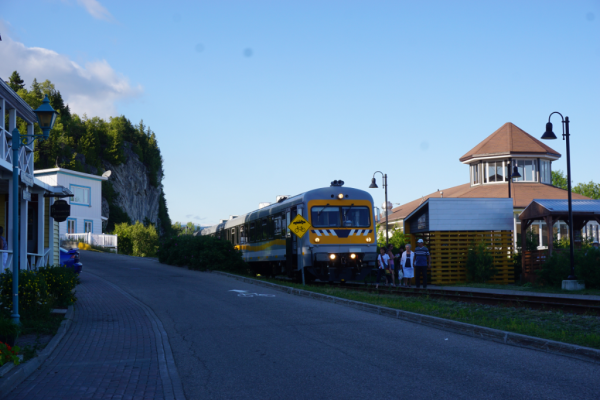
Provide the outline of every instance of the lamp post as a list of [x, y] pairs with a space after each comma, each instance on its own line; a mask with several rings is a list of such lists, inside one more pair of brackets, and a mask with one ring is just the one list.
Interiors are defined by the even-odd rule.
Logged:
[[[561, 116], [563, 129], [563, 140], [566, 140], [567, 164], [568, 203], [569, 232], [570, 250], [570, 261], [571, 271], [567, 280], [576, 280], [574, 265], [574, 230], [572, 208], [571, 172], [570, 169], [570, 150], [569, 117], [564, 117], [558, 112], [552, 112], [549, 116], [545, 131], [541, 139], [546, 140], [553, 140], [558, 139], [552, 130], [552, 124], [549, 120], [553, 114], [557, 114]], [[552, 227], [548, 228], [552, 230]]]
[[508, 173], [510, 174], [512, 168], [512, 173], [509, 178], [508, 183], [508, 197], [512, 199], [511, 192], [511, 188], [512, 180], [515, 178], [520, 178], [521, 176], [516, 165], [515, 165], [511, 168], [513, 161], [512, 159], [508, 161], [509, 167]]
[[16, 127], [12, 132], [12, 147], [13, 155], [12, 159], [13, 167], [13, 195], [11, 200], [13, 203], [13, 280], [12, 284], [13, 302], [13, 308], [11, 316], [14, 323], [19, 324], [20, 318], [18, 305], [18, 288], [19, 272], [20, 268], [19, 263], [19, 177], [20, 173], [19, 168], [19, 154], [21, 145], [30, 145], [37, 139], [41, 141], [48, 139], [50, 131], [56, 119], [58, 113], [51, 107], [47, 94], [41, 105], [34, 111], [38, 119], [38, 124], [42, 130], [43, 135], [22, 135]]
[[387, 182], [387, 174], [383, 174], [382, 172], [378, 171], [376, 171], [373, 176], [371, 184], [368, 188], [378, 188], [375, 177], [376, 174], [379, 173], [382, 175], [383, 181], [383, 185], [385, 192], [385, 201], [386, 209], [385, 211], [386, 215], [385, 229], [386, 247], [387, 249], [388, 241], [388, 208], [387, 187], [388, 187]]

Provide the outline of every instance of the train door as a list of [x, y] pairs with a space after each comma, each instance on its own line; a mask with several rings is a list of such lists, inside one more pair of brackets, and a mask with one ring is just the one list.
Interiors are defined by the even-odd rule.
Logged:
[[298, 212], [294, 206], [293, 208], [286, 211], [286, 264], [287, 268], [288, 276], [293, 277], [294, 272], [296, 268], [297, 262], [297, 239], [296, 235], [293, 235], [289, 228], [288, 229], [289, 225]]

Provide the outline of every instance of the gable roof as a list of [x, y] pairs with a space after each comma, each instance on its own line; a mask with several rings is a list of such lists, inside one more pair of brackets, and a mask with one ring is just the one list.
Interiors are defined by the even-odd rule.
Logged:
[[482, 156], [532, 154], [546, 155], [559, 158], [561, 153], [559, 153], [524, 131], [511, 122], [507, 122], [501, 127], [460, 158], [461, 163]]
[[[511, 192], [512, 190], [513, 206], [516, 208], [525, 208], [535, 199], [550, 199], [563, 200], [568, 198], [568, 191], [554, 186], [541, 183], [535, 183], [517, 182], [512, 184]], [[473, 186], [472, 187], [469, 183], [442, 190], [444, 198], [508, 198], [508, 183], [489, 184]], [[426, 199], [442, 197], [439, 190], [421, 198], [399, 206], [393, 209], [391, 214], [388, 217], [389, 222], [393, 221], [403, 219], [411, 213], [423, 203]], [[591, 200], [587, 197], [573, 192], [571, 197], [575, 200]]]

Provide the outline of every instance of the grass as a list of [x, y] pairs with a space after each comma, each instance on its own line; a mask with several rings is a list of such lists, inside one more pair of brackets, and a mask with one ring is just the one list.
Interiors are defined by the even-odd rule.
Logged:
[[435, 299], [424, 297], [407, 297], [383, 294], [361, 292], [330, 287], [314, 286], [297, 284], [270, 279], [260, 279], [278, 284], [361, 302], [458, 321], [481, 326], [577, 345], [600, 349], [600, 316], [592, 315], [581, 315], [552, 311], [534, 310], [526, 308], [521, 308], [483, 305]]
[[443, 285], [445, 287], [470, 287], [475, 288], [496, 289], [509, 290], [533, 292], [541, 293], [562, 294], [592, 295], [600, 296], [600, 289], [587, 289], [576, 291], [567, 291], [560, 288], [541, 286], [529, 284], [519, 285], [490, 284], [474, 283], [457, 283], [453, 284]]

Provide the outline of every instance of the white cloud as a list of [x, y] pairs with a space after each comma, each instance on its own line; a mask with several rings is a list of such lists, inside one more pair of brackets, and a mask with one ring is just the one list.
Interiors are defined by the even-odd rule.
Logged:
[[3, 35], [0, 44], [0, 77], [6, 81], [14, 70], [18, 71], [21, 77], [26, 83], [28, 89], [34, 77], [40, 82], [49, 79], [61, 93], [65, 102], [69, 104], [71, 111], [83, 116], [85, 112], [89, 117], [96, 116], [104, 118], [117, 115], [116, 101], [134, 98], [142, 94], [143, 90], [141, 85], [132, 88], [128, 78], [114, 70], [106, 60], [87, 62], [83, 67], [72, 61], [69, 57], [47, 49], [35, 47], [27, 47], [21, 43], [14, 41], [9, 36]]
[[108, 10], [104, 7], [96, 0], [77, 0], [77, 3], [86, 9], [87, 12], [95, 18], [100, 20], [104, 20], [110, 22], [115, 20]]

